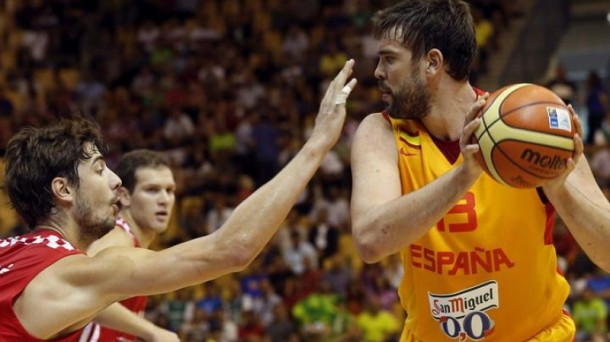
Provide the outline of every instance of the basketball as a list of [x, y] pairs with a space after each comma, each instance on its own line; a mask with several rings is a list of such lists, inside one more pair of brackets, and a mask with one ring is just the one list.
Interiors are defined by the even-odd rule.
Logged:
[[565, 170], [568, 158], [572, 156], [574, 149], [573, 137], [575, 133], [575, 126], [568, 108], [558, 96], [544, 87], [533, 84], [523, 83], [506, 86], [492, 93], [480, 113], [481, 123], [473, 135], [473, 140], [479, 144], [480, 148], [477, 158], [487, 174], [500, 183], [519, 188], [528, 188], [537, 187], [554, 178]]

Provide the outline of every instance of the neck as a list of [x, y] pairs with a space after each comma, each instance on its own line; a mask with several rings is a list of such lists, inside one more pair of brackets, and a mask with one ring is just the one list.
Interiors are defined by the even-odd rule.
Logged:
[[50, 225], [44, 224], [40, 224], [42, 225], [37, 225], [35, 228], [35, 230], [50, 230], [55, 232], [59, 234], [64, 240], [68, 240], [69, 238], [67, 234], [65, 233], [63, 229], [56, 225], [48, 224]]
[[141, 248], [148, 248], [156, 236], [157, 235], [152, 229], [148, 229], [145, 227], [139, 225], [133, 218], [129, 211], [130, 210], [122, 210], [120, 215], [127, 223], [131, 229], [132, 232], [140, 244]]
[[445, 82], [440, 82], [438, 87], [433, 95], [431, 111], [427, 116], [422, 119], [423, 124], [433, 136], [441, 140], [448, 141], [455, 141], [460, 139], [464, 126], [464, 118], [477, 98], [476, 94], [471, 85], [467, 82], [456, 82], [452, 80], [445, 80]]

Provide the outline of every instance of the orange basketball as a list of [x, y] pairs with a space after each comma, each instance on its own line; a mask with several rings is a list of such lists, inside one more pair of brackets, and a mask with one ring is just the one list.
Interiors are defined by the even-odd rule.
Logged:
[[574, 149], [573, 138], [576, 129], [570, 113], [564, 102], [550, 90], [538, 85], [523, 83], [506, 86], [492, 93], [480, 113], [481, 124], [473, 135], [473, 140], [479, 144], [480, 152], [477, 156], [478, 160], [488, 174], [498, 182], [514, 187], [523, 188], [537, 187], [554, 178], [565, 170], [567, 161], [573, 154]]

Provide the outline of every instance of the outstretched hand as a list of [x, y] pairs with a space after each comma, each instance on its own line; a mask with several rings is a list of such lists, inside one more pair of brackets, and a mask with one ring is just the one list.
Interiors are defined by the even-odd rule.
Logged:
[[330, 148], [336, 144], [341, 134], [345, 120], [346, 114], [345, 104], [348, 96], [355, 86], [357, 82], [355, 78], [350, 80], [346, 85], [347, 78], [353, 73], [354, 60], [350, 59], [345, 64], [343, 68], [329, 85], [327, 90], [321, 102], [318, 114], [315, 121], [315, 125], [311, 139], [317, 139], [327, 147]]

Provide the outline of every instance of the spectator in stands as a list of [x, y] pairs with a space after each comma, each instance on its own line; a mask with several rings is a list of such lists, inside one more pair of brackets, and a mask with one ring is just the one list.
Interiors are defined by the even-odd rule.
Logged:
[[93, 75], [93, 72], [83, 72], [82, 78], [76, 86], [75, 93], [77, 94], [80, 106], [85, 114], [95, 116], [97, 115], [98, 111], [102, 109], [104, 102], [103, 97], [107, 90], [105, 85]]
[[586, 139], [583, 141], [587, 144], [593, 144], [596, 135], [600, 130], [605, 119], [610, 109], [610, 105], [608, 92], [604, 86], [602, 81], [597, 72], [593, 70], [588, 73], [586, 88], [586, 97], [587, 119], [588, 129]]
[[187, 288], [174, 292], [174, 296], [171, 299], [164, 301], [160, 308], [161, 315], [165, 316], [168, 322], [168, 327], [173, 331], [178, 332], [184, 322], [188, 322], [192, 321], [196, 307], [192, 289]]
[[604, 337], [606, 332], [606, 321], [608, 314], [608, 309], [606, 304], [602, 299], [595, 295], [591, 289], [587, 286], [576, 301], [574, 302], [572, 310], [572, 316], [576, 324], [577, 332], [576, 341], [605, 341]]
[[329, 42], [326, 51], [323, 52], [320, 61], [320, 66], [319, 64], [320, 71], [324, 77], [329, 77], [336, 73], [337, 70], [340, 70], [343, 60], [347, 59], [347, 55], [339, 49], [338, 43], [334, 42]]
[[317, 216], [309, 230], [308, 236], [308, 240], [317, 251], [320, 267], [323, 267], [327, 259], [333, 257], [338, 252], [340, 231], [335, 226], [330, 224], [328, 217], [328, 208], [322, 208], [317, 211]]
[[322, 190], [322, 196], [317, 199], [316, 200], [310, 214], [310, 220], [315, 221], [319, 212], [324, 209], [327, 211], [327, 220], [328, 224], [335, 227], [343, 232], [347, 231], [349, 224], [350, 217], [348, 200], [345, 195], [344, 190], [340, 182], [336, 181], [328, 183], [324, 180], [324, 187]]
[[6, 118], [10, 118], [13, 115], [14, 111], [14, 106], [12, 102], [6, 95], [6, 91], [7, 90], [2, 87], [0, 87], [0, 117]]
[[377, 298], [368, 296], [365, 302], [364, 309], [356, 318], [357, 324], [362, 331], [364, 339], [368, 342], [382, 342], [392, 338], [396, 338], [400, 332], [401, 324], [391, 312], [382, 308]]
[[472, 13], [475, 27], [475, 31], [477, 46], [477, 57], [475, 61], [477, 64], [477, 69], [481, 74], [485, 74], [488, 70], [488, 61], [493, 48], [492, 46], [495, 33], [493, 25], [489, 20], [485, 18], [482, 9], [474, 7]]
[[232, 320], [227, 314], [223, 308], [219, 308], [214, 314], [210, 321], [210, 328], [211, 340], [221, 342], [235, 342], [239, 341], [239, 328], [235, 321]]
[[252, 140], [254, 147], [254, 154], [256, 161], [256, 182], [258, 187], [269, 179], [277, 172], [279, 165], [279, 142], [280, 132], [273, 118], [271, 113], [262, 108], [258, 109], [263, 112], [253, 113]]
[[577, 105], [577, 87], [575, 82], [567, 78], [567, 74], [565, 66], [562, 64], [558, 64], [556, 67], [554, 77], [544, 85], [549, 89], [559, 96], [566, 104], [570, 104]]
[[292, 321], [286, 308], [283, 303], [277, 303], [273, 308], [273, 319], [266, 329], [267, 334], [271, 340], [271, 342], [282, 342], [289, 341], [290, 336], [292, 336], [297, 330], [296, 324]]
[[286, 33], [282, 43], [282, 52], [287, 56], [293, 58], [298, 61], [302, 60], [305, 56], [305, 52], [309, 47], [309, 39], [307, 35], [299, 25], [294, 22], [289, 28]]
[[207, 315], [212, 315], [216, 311], [223, 306], [223, 300], [222, 296], [221, 289], [218, 284], [214, 281], [209, 281], [204, 284], [204, 292], [203, 297], [199, 299], [195, 302], [196, 310], [201, 310]]
[[590, 157], [590, 161], [591, 169], [598, 183], [602, 188], [606, 188], [610, 187], [610, 147], [607, 145], [605, 145], [600, 148], [594, 151]]
[[186, 145], [187, 140], [193, 136], [195, 132], [195, 126], [193, 120], [177, 106], [174, 106], [169, 109], [169, 115], [164, 124], [163, 129], [163, 135], [165, 139], [167, 139], [169, 146], [174, 147]]
[[244, 297], [243, 303], [244, 307], [251, 308], [260, 319], [262, 324], [266, 329], [271, 325], [275, 318], [274, 315], [275, 307], [282, 304], [282, 299], [276, 292], [268, 278], [263, 278], [260, 284], [260, 295], [255, 297]]
[[242, 320], [238, 327], [238, 335], [240, 341], [251, 342], [256, 342], [261, 340], [265, 334], [265, 329], [260, 320], [260, 316], [259, 318], [252, 309], [243, 311]]
[[205, 340], [209, 334], [210, 329], [207, 314], [204, 310], [200, 308], [196, 308], [194, 314], [192, 321], [183, 322], [180, 328], [179, 332], [180, 340], [183, 341], [191, 340], [194, 341], [205, 341]]
[[316, 289], [294, 305], [292, 313], [295, 318], [301, 332], [310, 338], [324, 339], [329, 335], [331, 330], [331, 325], [337, 313], [335, 304], [338, 300], [338, 296], [332, 293], [330, 286], [327, 282], [322, 281], [317, 284]]
[[290, 247], [285, 251], [283, 256], [287, 264], [293, 273], [300, 276], [306, 269], [305, 264], [307, 259], [310, 265], [317, 268], [318, 264], [318, 258], [317, 253], [313, 245], [309, 242], [297, 231], [292, 231], [290, 235]]
[[207, 212], [206, 219], [207, 234], [211, 234], [221, 227], [229, 218], [232, 214], [234, 212], [235, 208], [230, 205], [229, 200], [227, 194], [221, 193], [215, 193], [213, 204], [215, 206]]

